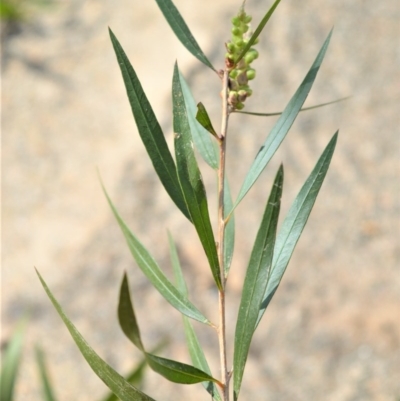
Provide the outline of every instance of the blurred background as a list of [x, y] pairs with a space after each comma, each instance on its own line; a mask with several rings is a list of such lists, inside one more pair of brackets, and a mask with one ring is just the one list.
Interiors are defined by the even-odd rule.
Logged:
[[[34, 344], [40, 344], [46, 353], [51, 377], [59, 400], [98, 401], [108, 390], [90, 370], [39, 283], [33, 267], [38, 269], [72, 321], [95, 350], [122, 374], [128, 371], [141, 357], [118, 328], [116, 313], [118, 293], [123, 271], [128, 271], [135, 305], [145, 344], [149, 348], [167, 336], [171, 342], [161, 355], [189, 363], [180, 315], [159, 296], [136, 266], [103, 196], [96, 173], [97, 167], [113, 200], [134, 233], [148, 247], [167, 274], [171, 274], [166, 232], [167, 227], [175, 238], [192, 295], [191, 299], [212, 320], [216, 320], [217, 298], [212, 278], [193, 228], [175, 208], [156, 178], [137, 132], [106, 28], [111, 27], [129, 56], [168, 139], [172, 145], [171, 88], [173, 65], [176, 58], [197, 99], [205, 104], [216, 127], [220, 125], [219, 79], [186, 51], [173, 34], [154, 1], [71, 1], [3, 2], [1, 31], [2, 83], [2, 226], [1, 339], [3, 349], [20, 319], [28, 310], [30, 318], [25, 338], [23, 358], [16, 389], [16, 400], [41, 400], [40, 387], [33, 352]], [[228, 289], [228, 335], [230, 354], [244, 273], [272, 179], [280, 162], [285, 164], [285, 183], [281, 215], [285, 213], [334, 132], [341, 129], [331, 167], [305, 230], [281, 284], [256, 333], [244, 379], [242, 399], [277, 401], [394, 401], [400, 398], [400, 158], [400, 2], [393, 0], [305, 0], [283, 0], [267, 26], [259, 43], [260, 58], [254, 62], [258, 77], [253, 81], [254, 95], [246, 103], [246, 111], [281, 112], [303, 78], [333, 25], [334, 32], [328, 53], [305, 106], [310, 106], [350, 95], [351, 100], [300, 114], [278, 153], [236, 212], [237, 232], [235, 254]], [[224, 42], [230, 39], [230, 19], [237, 11], [242, 1], [178, 0], [174, 1], [203, 50], [215, 66], [223, 68]], [[235, 115], [231, 116], [228, 149], [228, 171], [233, 193], [237, 194], [245, 174], [276, 119]], [[171, 384], [148, 371], [143, 389], [158, 401], [207, 399], [201, 385], [185, 387]], [[217, 339], [213, 331], [196, 326], [213, 371], [218, 376]], [[256, 25], [271, 5], [271, 0], [248, 0], [247, 9]], [[212, 210], [216, 208], [215, 181], [212, 171], [201, 164]]]

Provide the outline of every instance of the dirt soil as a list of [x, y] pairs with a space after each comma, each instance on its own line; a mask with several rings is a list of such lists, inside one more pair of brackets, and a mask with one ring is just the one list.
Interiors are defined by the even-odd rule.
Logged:
[[[171, 145], [172, 137], [170, 86], [175, 59], [192, 87], [196, 100], [204, 102], [216, 127], [220, 119], [219, 79], [186, 51], [173, 34], [154, 1], [71, 1], [40, 9], [11, 34], [3, 37], [2, 50], [2, 326], [1, 339], [4, 346], [22, 316], [29, 310], [30, 317], [16, 393], [16, 401], [41, 400], [38, 372], [34, 360], [34, 344], [43, 347], [58, 400], [96, 401], [106, 393], [106, 387], [89, 369], [40, 285], [33, 267], [38, 269], [73, 322], [96, 351], [121, 373], [126, 373], [141, 357], [118, 328], [116, 310], [119, 287], [123, 272], [128, 271], [132, 294], [146, 347], [150, 348], [167, 336], [171, 342], [161, 355], [190, 363], [180, 315], [157, 294], [135, 264], [103, 196], [96, 173], [97, 168], [122, 216], [170, 276], [167, 228], [176, 239], [193, 301], [212, 321], [217, 319], [217, 294], [194, 229], [174, 207], [155, 176], [137, 132], [106, 28], [110, 25], [127, 52]], [[246, 110], [272, 112], [282, 110], [302, 80], [330, 29], [335, 26], [331, 44], [306, 106], [352, 95], [347, 102], [300, 114], [278, 153], [236, 213], [237, 229], [235, 256], [228, 287], [228, 340], [230, 356], [241, 287], [248, 259], [273, 176], [280, 162], [285, 164], [285, 180], [282, 211], [284, 215], [332, 135], [340, 128], [338, 145], [325, 183], [281, 285], [254, 337], [241, 395], [242, 400], [295, 401], [397, 401], [400, 396], [400, 107], [400, 2], [393, 0], [305, 0], [286, 0], [281, 3], [261, 37], [254, 96], [247, 101]], [[230, 21], [242, 1], [180, 0], [174, 1], [203, 49], [216, 67], [223, 67], [224, 41], [229, 40]], [[276, 119], [233, 115], [230, 122], [227, 166], [233, 194], [237, 194], [250, 164]], [[210, 399], [201, 386], [177, 386], [148, 371], [142, 388], [157, 400], [170, 401]], [[214, 331], [195, 325], [215, 376], [219, 376], [217, 341]], [[248, 0], [248, 9], [257, 24], [271, 1]], [[211, 198], [210, 209], [215, 207], [215, 181], [212, 171], [202, 164], [203, 175]]]

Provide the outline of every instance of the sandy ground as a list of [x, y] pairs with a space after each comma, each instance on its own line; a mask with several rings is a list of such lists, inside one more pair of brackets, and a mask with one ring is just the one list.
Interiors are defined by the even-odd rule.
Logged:
[[[97, 401], [107, 390], [84, 361], [42, 289], [33, 269], [37, 267], [73, 322], [99, 354], [123, 374], [139, 359], [139, 354], [124, 337], [117, 324], [116, 311], [119, 284], [124, 270], [129, 274], [134, 302], [146, 345], [150, 347], [167, 336], [171, 343], [162, 355], [189, 362], [180, 316], [155, 292], [135, 265], [101, 192], [96, 173], [97, 166], [110, 193], [124, 218], [169, 275], [171, 271], [165, 230], [170, 229], [177, 242], [193, 300], [205, 314], [216, 321], [216, 293], [194, 230], [173, 206], [156, 179], [136, 130], [106, 28], [111, 26], [131, 59], [168, 139], [172, 144], [170, 85], [175, 58], [193, 88], [194, 96], [206, 105], [216, 126], [220, 126], [219, 81], [179, 44], [153, 1], [85, 1], [62, 2], [33, 16], [20, 32], [4, 40], [2, 48], [2, 341], [4, 345], [24, 312], [31, 312], [23, 360], [15, 400], [41, 400], [33, 349], [35, 343], [43, 346], [59, 400]], [[286, 212], [326, 144], [339, 127], [340, 137], [330, 170], [308, 224], [279, 289], [255, 335], [244, 380], [242, 399], [277, 401], [396, 401], [400, 395], [400, 187], [400, 115], [400, 3], [396, 1], [348, 0], [283, 0], [261, 38], [254, 97], [247, 104], [248, 111], [281, 111], [307, 71], [331, 27], [335, 26], [331, 45], [306, 106], [352, 94], [351, 101], [302, 114], [264, 174], [237, 211], [237, 235], [235, 257], [228, 288], [228, 337], [230, 354], [242, 282], [248, 257], [272, 178], [281, 160], [286, 168], [282, 213]], [[222, 66], [224, 43], [229, 37], [229, 18], [237, 11], [240, 1], [175, 1], [195, 36], [216, 67]], [[230, 121], [228, 167], [233, 191], [236, 195], [248, 168], [275, 120], [235, 115]], [[148, 372], [143, 389], [158, 401], [209, 399], [200, 385], [185, 387], [170, 384]], [[196, 325], [213, 371], [218, 375], [217, 342], [213, 332]], [[257, 23], [269, 6], [270, 1], [249, 0], [248, 8]], [[212, 172], [202, 165], [212, 210], [215, 203], [215, 182]]]

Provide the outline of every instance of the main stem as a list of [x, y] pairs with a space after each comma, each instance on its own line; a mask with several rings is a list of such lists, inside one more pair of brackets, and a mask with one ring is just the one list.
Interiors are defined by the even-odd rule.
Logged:
[[223, 389], [223, 401], [229, 401], [229, 383], [230, 375], [227, 366], [226, 337], [225, 310], [225, 292], [226, 280], [224, 260], [224, 248], [225, 224], [224, 197], [225, 165], [226, 139], [229, 115], [229, 110], [227, 101], [228, 85], [228, 71], [225, 69], [223, 77], [223, 82], [221, 95], [222, 99], [222, 118], [221, 131], [219, 145], [219, 159], [218, 182], [218, 254], [222, 287], [219, 293], [219, 328], [218, 332], [220, 349], [220, 356], [221, 370]]

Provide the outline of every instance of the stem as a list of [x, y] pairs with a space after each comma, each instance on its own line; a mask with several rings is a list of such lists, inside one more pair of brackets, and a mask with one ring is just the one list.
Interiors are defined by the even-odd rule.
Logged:
[[229, 372], [227, 366], [226, 337], [225, 312], [225, 289], [226, 281], [224, 261], [224, 241], [225, 227], [224, 204], [224, 191], [225, 169], [226, 137], [230, 110], [229, 110], [227, 101], [228, 89], [228, 72], [225, 68], [223, 78], [222, 93], [222, 118], [221, 131], [219, 145], [219, 154], [220, 158], [219, 162], [218, 179], [218, 257], [219, 259], [222, 288], [219, 292], [219, 328], [218, 332], [220, 349], [220, 358], [223, 389], [223, 401], [229, 401]]

